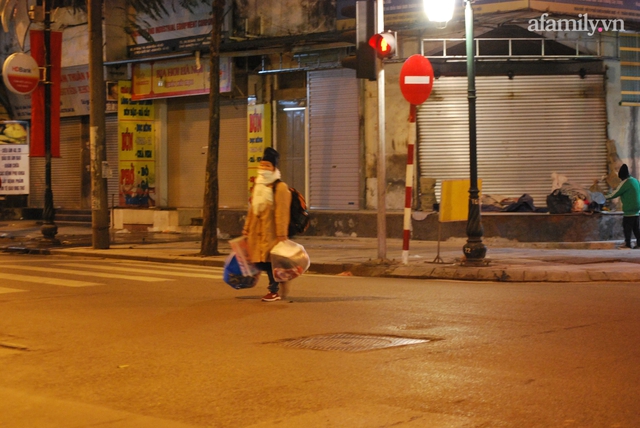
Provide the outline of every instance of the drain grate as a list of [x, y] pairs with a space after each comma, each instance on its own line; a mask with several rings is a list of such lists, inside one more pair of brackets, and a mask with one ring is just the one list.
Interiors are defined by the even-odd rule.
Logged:
[[427, 339], [419, 339], [399, 337], [355, 334], [344, 333], [338, 334], [306, 337], [294, 339], [289, 339], [277, 342], [275, 342], [287, 347], [331, 351], [360, 352], [364, 351], [394, 347], [425, 343], [431, 341]]

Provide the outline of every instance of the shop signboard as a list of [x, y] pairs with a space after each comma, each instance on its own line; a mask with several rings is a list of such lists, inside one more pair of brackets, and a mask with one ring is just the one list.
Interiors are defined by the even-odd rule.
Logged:
[[129, 57], [138, 57], [188, 51], [208, 50], [210, 42], [210, 34], [212, 30], [211, 5], [201, 2], [194, 2], [189, 10], [183, 7], [174, 7], [167, 2], [172, 14], [162, 17], [153, 17], [142, 15], [137, 19], [141, 30], [133, 34], [132, 44], [128, 45]]
[[271, 106], [268, 104], [256, 104], [255, 98], [250, 98], [247, 112], [248, 116], [247, 121], [248, 149], [248, 189], [250, 195], [258, 173], [258, 167], [261, 160], [265, 148], [271, 146]]
[[[209, 94], [210, 83], [209, 72], [209, 60], [199, 61], [194, 57], [155, 61], [133, 64], [133, 90], [131, 95], [134, 100], [175, 97], [180, 96]], [[222, 57], [220, 61], [220, 92], [231, 92], [232, 73], [231, 66], [233, 60], [229, 57]]]
[[40, 79], [40, 70], [36, 61], [32, 56], [24, 53], [14, 53], [7, 58], [2, 67], [3, 80], [5, 85], [11, 92], [23, 95], [28, 94], [35, 90], [39, 83]]
[[151, 207], [155, 206], [155, 153], [154, 108], [152, 100], [136, 101], [131, 99], [131, 81], [119, 81], [118, 86], [118, 136], [119, 158], [119, 206]]
[[24, 121], [0, 121], [0, 195], [20, 195], [29, 194], [29, 133], [28, 122]]
[[[89, 72], [88, 64], [79, 66], [67, 67], [62, 68], [60, 76], [60, 117], [86, 116], [90, 114], [90, 95]], [[10, 98], [15, 114], [16, 119], [23, 120], [31, 119], [31, 99], [30, 95], [26, 95], [10, 94]], [[107, 93], [107, 104], [105, 108], [105, 112], [116, 112], [116, 102], [113, 94]]]

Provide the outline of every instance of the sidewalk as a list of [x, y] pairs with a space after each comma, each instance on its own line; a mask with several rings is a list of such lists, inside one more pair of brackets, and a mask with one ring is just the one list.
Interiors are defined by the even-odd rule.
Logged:
[[[312, 262], [310, 271], [321, 274], [387, 277], [394, 278], [476, 280], [514, 282], [640, 282], [640, 250], [618, 250], [619, 241], [573, 243], [525, 243], [491, 238], [483, 241], [487, 248], [487, 266], [475, 267], [461, 265], [462, 248], [467, 239], [459, 238], [440, 243], [439, 263], [434, 262], [438, 254], [438, 243], [433, 241], [411, 241], [408, 265], [402, 265], [402, 239], [386, 239], [386, 261], [378, 260], [378, 241], [374, 238], [342, 238], [301, 236], [294, 239], [307, 249]], [[39, 247], [40, 225], [32, 221], [1, 221], [0, 226], [0, 249], [12, 252], [126, 259], [168, 263], [183, 263], [222, 267], [230, 249], [226, 240], [219, 240], [220, 256], [200, 257], [200, 235], [169, 233], [138, 232], [130, 233], [125, 231], [113, 233], [110, 248], [105, 250], [94, 250], [91, 246], [91, 226], [83, 224], [58, 224], [58, 235], [61, 245], [54, 247]]]

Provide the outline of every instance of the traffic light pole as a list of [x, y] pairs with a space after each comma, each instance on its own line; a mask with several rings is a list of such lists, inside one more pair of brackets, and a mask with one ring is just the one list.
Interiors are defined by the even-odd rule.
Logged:
[[[378, 259], [382, 260], [386, 260], [386, 145], [385, 130], [386, 126], [385, 103], [385, 80], [384, 65], [381, 60], [377, 60], [379, 65], [377, 78], [378, 88], [378, 148], [377, 171], [377, 227], [378, 249]], [[376, 1], [377, 11], [377, 28], [376, 32], [380, 33], [384, 31], [384, 2], [381, 0]]]

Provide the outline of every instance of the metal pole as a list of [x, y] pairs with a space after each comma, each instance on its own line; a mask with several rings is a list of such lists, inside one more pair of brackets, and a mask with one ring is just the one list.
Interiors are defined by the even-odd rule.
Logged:
[[468, 88], [469, 120], [469, 144], [470, 178], [468, 217], [466, 232], [468, 239], [463, 248], [465, 258], [464, 265], [483, 265], [487, 249], [482, 241], [483, 229], [481, 218], [477, 172], [477, 142], [476, 117], [475, 61], [474, 30], [473, 19], [472, 0], [465, 0], [465, 22]]
[[89, 0], [88, 5], [90, 43], [89, 44], [89, 68], [91, 97], [90, 102], [90, 148], [92, 231], [92, 243], [93, 249], [108, 249], [110, 245], [109, 226], [109, 216], [107, 192], [107, 180], [104, 174], [107, 165], [103, 163], [106, 159], [106, 151], [105, 136], [106, 132], [105, 119], [105, 110], [106, 106], [104, 77], [103, 72], [103, 50], [102, 13], [103, 0]]
[[405, 202], [403, 228], [403, 242], [402, 261], [404, 265], [408, 264], [411, 229], [411, 217], [414, 169], [414, 145], [416, 134], [416, 105], [411, 104], [409, 118], [410, 127], [408, 145], [408, 151], [405, 184]]
[[53, 199], [51, 169], [51, 161], [52, 157], [51, 150], [51, 84], [52, 86], [51, 76], [51, 2], [47, 0], [43, 0], [44, 20], [44, 39], [45, 59], [44, 70], [45, 68], [44, 85], [44, 134], [45, 156], [45, 188], [43, 217], [43, 224], [41, 228], [44, 242], [50, 244], [59, 244], [59, 242], [55, 237], [57, 233], [57, 226], [54, 222], [54, 216], [55, 216]]
[[[377, 78], [378, 88], [378, 148], [377, 171], [377, 191], [378, 195], [377, 202], [377, 226], [378, 248], [378, 259], [382, 260], [386, 260], [386, 164], [385, 115], [385, 76], [383, 64], [381, 60]], [[382, 0], [376, 1], [377, 11], [377, 26], [376, 33], [384, 32], [384, 5]]]

